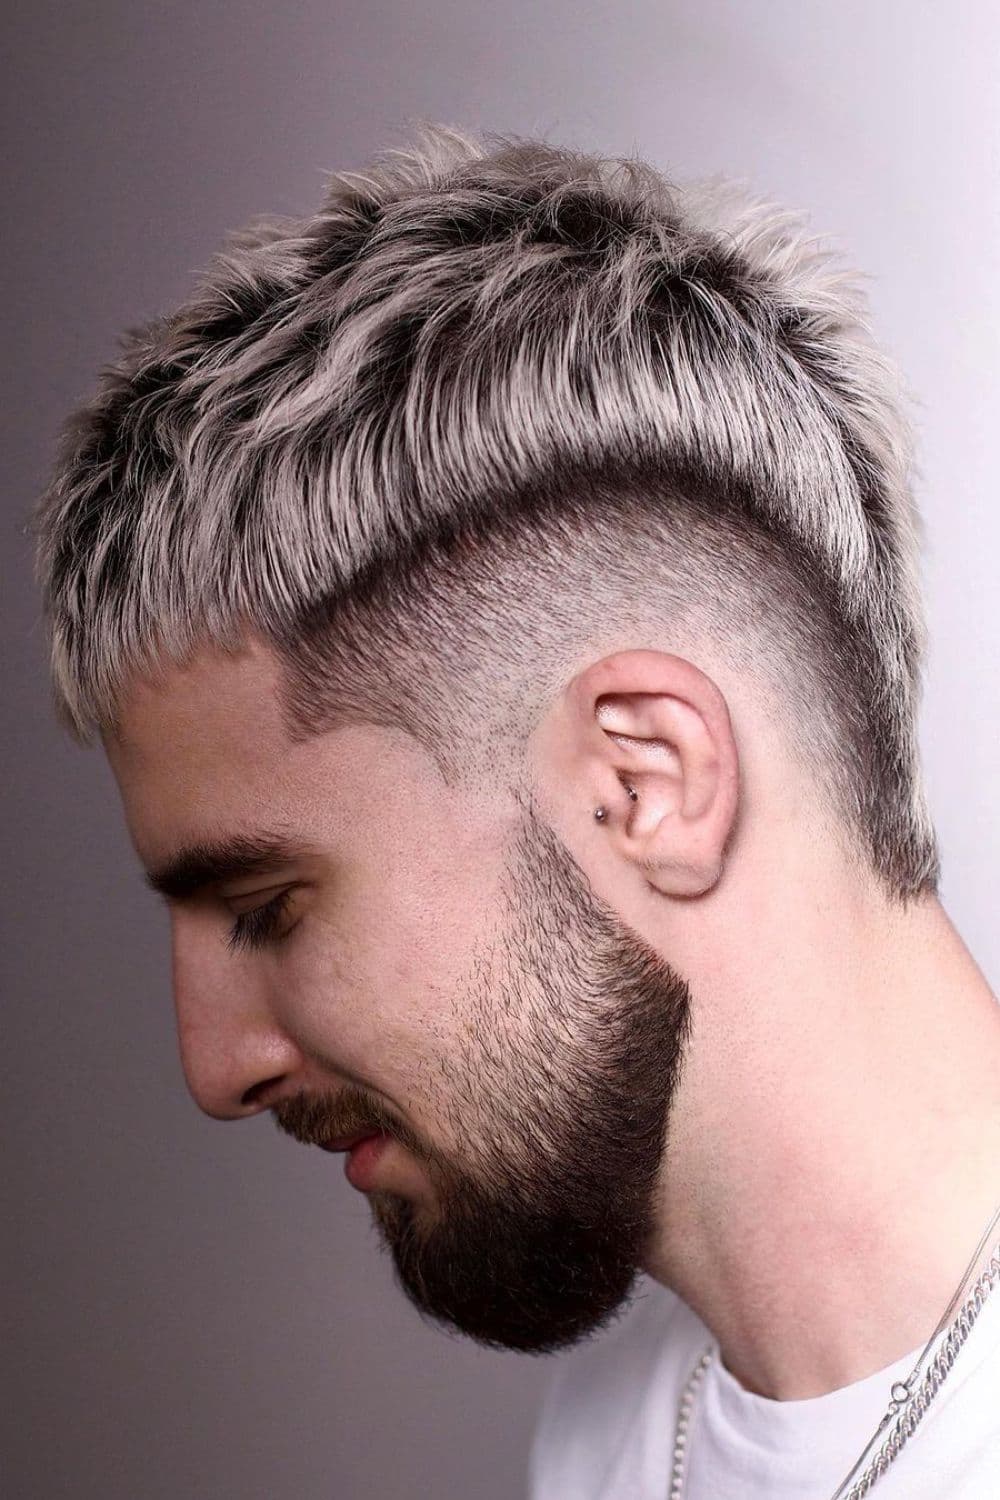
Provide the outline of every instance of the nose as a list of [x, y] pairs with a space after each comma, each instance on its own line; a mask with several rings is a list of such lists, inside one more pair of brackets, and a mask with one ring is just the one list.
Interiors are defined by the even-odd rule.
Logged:
[[172, 963], [173, 992], [181, 1061], [188, 1089], [201, 1110], [215, 1119], [228, 1120], [250, 1117], [275, 1104], [279, 1099], [302, 1091], [303, 1055], [274, 1015], [259, 975], [253, 965], [228, 953], [216, 930], [206, 931], [194, 918], [188, 928], [182, 915], [173, 924]]

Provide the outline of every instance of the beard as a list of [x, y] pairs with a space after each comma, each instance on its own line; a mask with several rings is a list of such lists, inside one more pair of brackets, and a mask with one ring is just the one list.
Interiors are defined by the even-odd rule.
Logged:
[[[435, 1211], [430, 1217], [401, 1195], [375, 1189], [368, 1194], [376, 1226], [402, 1289], [422, 1314], [489, 1347], [533, 1353], [553, 1352], [591, 1336], [627, 1309], [656, 1223], [656, 1197], [669, 1117], [690, 1026], [690, 995], [687, 983], [592, 891], [563, 845], [529, 809], [523, 819], [507, 867], [500, 937], [477, 952], [473, 980], [458, 997], [455, 1034], [465, 1038], [457, 1053], [437, 1061], [441, 1098], [463, 1144], [463, 1162], [427, 1147], [371, 1099], [352, 1088], [339, 1097], [337, 1135], [361, 1125], [384, 1129], [422, 1157], [435, 1187]], [[301, 1139], [319, 1139], [323, 1106], [294, 1098], [275, 1108], [276, 1124]]]

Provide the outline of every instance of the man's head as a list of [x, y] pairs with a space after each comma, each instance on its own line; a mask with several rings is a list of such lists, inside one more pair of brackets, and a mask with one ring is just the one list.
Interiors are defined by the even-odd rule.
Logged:
[[[487, 785], [456, 790], [410, 736], [361, 725], [294, 744], [277, 714], [277, 664], [257, 641], [238, 658], [205, 651], [164, 686], [135, 689], [124, 735], [107, 741], [135, 843], [154, 883], [174, 900], [173, 983], [184, 1069], [197, 1103], [218, 1118], [239, 1118], [270, 1106], [279, 1125], [301, 1141], [319, 1144], [377, 1126], [395, 1139], [377, 1167], [372, 1206], [414, 1302], [480, 1339], [525, 1350], [552, 1347], [596, 1326], [619, 1307], [633, 1280], [649, 1233], [663, 1131], [689, 1014], [686, 987], [670, 966], [593, 892], [534, 806]], [[287, 896], [270, 934], [230, 943], [233, 920], [262, 909], [277, 892]], [[209, 851], [233, 828], [274, 843], [266, 870], [246, 846]], [[585, 806], [580, 811], [596, 837], [608, 838]], [[720, 799], [732, 811], [735, 787]]]
[[[95, 401], [74, 418], [37, 521], [59, 714], [81, 741], [98, 729], [117, 775], [137, 850], [174, 902], [174, 978], [184, 1067], [198, 1103], [225, 1118], [269, 1108], [292, 1135], [316, 1141], [378, 1125], [396, 1139], [379, 1163], [372, 1207], [413, 1300], [476, 1337], [524, 1349], [555, 1347], [597, 1327], [621, 1306], [647, 1245], [693, 1003], [683, 964], [704, 910], [745, 889], [751, 855], [795, 823], [798, 850], [814, 836], [890, 902], [934, 890], [939, 862], [920, 784], [915, 729], [923, 632], [906, 435], [890, 368], [864, 337], [858, 295], [782, 214], [747, 203], [723, 183], [674, 188], [639, 163], [607, 163], [531, 143], [483, 146], [433, 131], [419, 147], [359, 178], [333, 178], [323, 210], [308, 221], [269, 221], [235, 238], [191, 303], [136, 335]], [[284, 903], [265, 947], [228, 950], [222, 921], [277, 894]], [[781, 906], [803, 874], [775, 861], [765, 898]], [[212, 887], [194, 888], [209, 846], [229, 846]], [[268, 862], [233, 859], [264, 835], [283, 842]]]

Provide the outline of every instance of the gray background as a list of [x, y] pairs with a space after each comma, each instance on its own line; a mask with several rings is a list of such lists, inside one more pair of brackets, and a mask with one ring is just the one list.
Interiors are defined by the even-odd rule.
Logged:
[[994, 779], [1000, 713], [995, 418], [998, 341], [998, 10], [991, 4], [869, 0], [605, 4], [402, 0], [270, 5], [254, 0], [54, 5], [35, 0], [16, 13], [3, 96], [7, 226], [4, 527], [5, 783], [9, 793], [3, 936], [5, 1169], [15, 1177], [5, 1216], [5, 1348], [14, 1400], [5, 1399], [6, 1496], [115, 1500], [462, 1497], [508, 1500], [523, 1493], [526, 1447], [549, 1362], [485, 1352], [422, 1324], [393, 1283], [361, 1199], [342, 1179], [340, 1160], [301, 1150], [264, 1118], [225, 1130], [199, 1114], [185, 1091], [173, 1037], [166, 918], [142, 888], [102, 753], [82, 754], [54, 726], [23, 520], [46, 475], [56, 425], [113, 353], [117, 331], [174, 304], [226, 232], [259, 211], [310, 212], [320, 201], [323, 169], [360, 166], [373, 149], [399, 143], [416, 116], [648, 157], [680, 176], [723, 170], [799, 207], [870, 273], [875, 325], [920, 397], [921, 501], [929, 526], [925, 571], [933, 643], [922, 723], [930, 796], [944, 851], [943, 901], [995, 987], [1000, 966], [993, 880], [1000, 810]]

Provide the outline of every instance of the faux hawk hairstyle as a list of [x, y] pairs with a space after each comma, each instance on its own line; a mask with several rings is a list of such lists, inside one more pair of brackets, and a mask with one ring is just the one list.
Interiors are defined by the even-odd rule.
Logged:
[[614, 622], [624, 645], [706, 639], [774, 697], [774, 716], [852, 850], [898, 902], [937, 888], [940, 861], [921, 780], [916, 725], [926, 634], [918, 569], [923, 527], [911, 495], [913, 453], [899, 373], [871, 338], [859, 279], [806, 232], [805, 221], [722, 177], [676, 185], [639, 159], [606, 159], [513, 136], [477, 139], [443, 126], [423, 126], [407, 149], [384, 153], [364, 172], [329, 174], [320, 211], [305, 219], [265, 216], [230, 236], [182, 307], [122, 336], [122, 353], [61, 430], [52, 478], [33, 515], [57, 717], [81, 745], [114, 728], [131, 678], [183, 661], [203, 642], [236, 651], [248, 628], [266, 639], [281, 664], [281, 713], [292, 737], [305, 738], [347, 719], [394, 725], [419, 738], [450, 776], [516, 751], [585, 645]]

